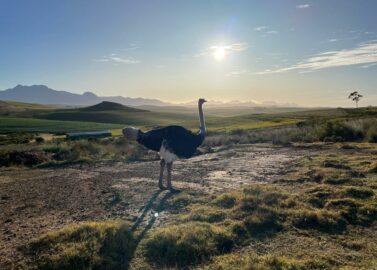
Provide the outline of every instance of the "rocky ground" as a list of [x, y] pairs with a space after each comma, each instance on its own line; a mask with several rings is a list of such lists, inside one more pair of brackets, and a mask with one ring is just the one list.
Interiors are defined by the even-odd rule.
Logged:
[[[169, 213], [161, 210], [165, 201], [173, 195], [166, 191], [160, 191], [157, 186], [157, 182], [159, 171], [159, 161], [147, 162], [122, 163], [118, 162], [100, 162], [88, 165], [77, 165], [60, 168], [38, 169], [14, 168], [0, 169], [0, 269], [15, 268], [20, 265], [28, 265], [18, 248], [31, 239], [43, 233], [60, 228], [67, 224], [91, 220], [122, 219], [128, 220], [134, 225], [134, 229], [148, 229], [163, 224], [169, 217]], [[175, 162], [173, 170], [173, 186], [190, 193], [211, 194], [241, 187], [250, 183], [259, 182], [268, 183], [284, 173], [296, 161], [301, 157], [317, 155], [321, 151], [315, 148], [295, 147], [283, 147], [266, 144], [255, 144], [251, 145], [239, 145], [195, 157], [188, 160], [182, 160]]]

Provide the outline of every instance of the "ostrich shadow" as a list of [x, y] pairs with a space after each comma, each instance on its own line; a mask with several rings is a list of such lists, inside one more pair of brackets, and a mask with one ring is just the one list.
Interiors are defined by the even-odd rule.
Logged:
[[[140, 231], [137, 236], [136, 241], [136, 247], [144, 237], [147, 232], [151, 229], [156, 221], [157, 217], [153, 215], [149, 220], [144, 227], [145, 228], [140, 228], [140, 225], [144, 220], [146, 216], [150, 211], [153, 207], [155, 203], [158, 199], [159, 195], [163, 193], [165, 191], [163, 190], [159, 190], [153, 194], [153, 196], [149, 199], [144, 208], [141, 214], [137, 219], [131, 228], [132, 233], [133, 232]], [[161, 198], [155, 208], [155, 211], [159, 212], [164, 209], [165, 203], [173, 194], [170, 192], [166, 192]]]

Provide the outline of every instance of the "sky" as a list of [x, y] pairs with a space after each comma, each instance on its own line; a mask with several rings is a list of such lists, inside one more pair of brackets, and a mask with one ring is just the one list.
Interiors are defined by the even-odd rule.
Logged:
[[229, 101], [233, 100], [262, 102], [292, 103], [304, 106], [353, 106], [352, 100], [347, 99], [348, 93], [357, 90], [364, 96], [360, 102], [360, 106], [377, 105], [377, 0], [317, 0], [307, 1], [286, 0], [246, 1], [228, 0], [176, 0], [140, 0], [136, 1], [118, 0], [0, 0], [0, 89], [4, 90], [18, 85], [44, 84], [54, 89], [80, 93], [91, 91], [102, 96], [121, 96], [155, 98], [171, 102], [184, 102], [203, 97], [209, 100]]

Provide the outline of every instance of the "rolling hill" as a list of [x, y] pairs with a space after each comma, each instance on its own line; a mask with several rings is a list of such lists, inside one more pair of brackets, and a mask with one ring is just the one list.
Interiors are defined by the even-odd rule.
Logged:
[[146, 112], [146, 110], [145, 110], [134, 108], [117, 103], [113, 102], [104, 101], [100, 103], [92, 106], [91, 106], [78, 109], [78, 111], [87, 112], [95, 112], [110, 111], [114, 111], [133, 112]]

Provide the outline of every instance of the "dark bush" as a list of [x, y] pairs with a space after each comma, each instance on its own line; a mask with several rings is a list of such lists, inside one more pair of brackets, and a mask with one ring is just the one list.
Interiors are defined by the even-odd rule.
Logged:
[[28, 143], [34, 139], [34, 134], [26, 133], [11, 133], [0, 137], [0, 145], [15, 144], [24, 144]]
[[345, 189], [345, 194], [354, 198], [365, 199], [370, 197], [374, 195], [374, 191], [373, 190], [369, 188], [357, 187], [350, 187]]
[[324, 210], [317, 210], [315, 211], [300, 211], [297, 213], [293, 223], [297, 228], [306, 229], [313, 229], [328, 233], [332, 233], [341, 232], [346, 229], [346, 222], [339, 212], [339, 214], [335, 214], [331, 212]]
[[45, 139], [42, 137], [36, 137], [35, 139], [36, 143], [39, 143], [40, 144], [45, 142]]
[[320, 135], [320, 139], [323, 140], [326, 138], [328, 140], [330, 139], [334, 141], [354, 141], [359, 140], [363, 138], [363, 135], [361, 131], [356, 130], [351, 127], [346, 125], [344, 122], [336, 121], [327, 121], [322, 127], [322, 131]]
[[10, 152], [4, 152], [0, 154], [0, 166], [9, 166], [14, 165], [29, 166], [29, 167], [37, 165], [45, 162], [49, 160], [48, 159], [47, 155], [43, 152], [37, 151], [12, 151]]
[[372, 126], [374, 127], [369, 128], [369, 130], [368, 130], [366, 135], [367, 139], [367, 141], [373, 143], [377, 143], [377, 126]]

